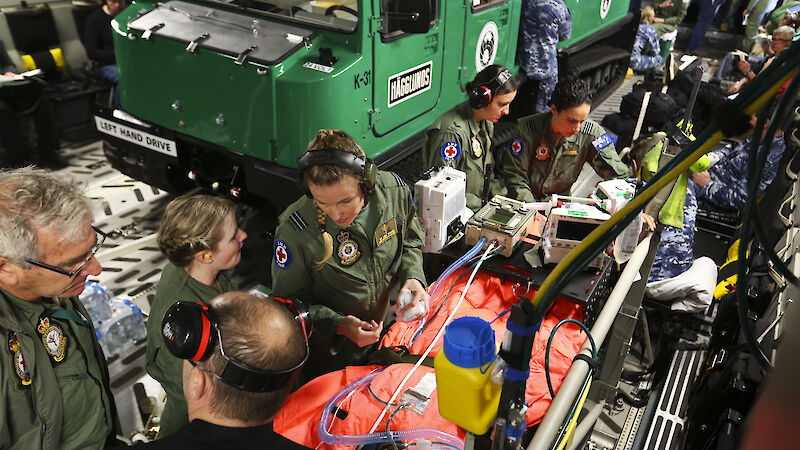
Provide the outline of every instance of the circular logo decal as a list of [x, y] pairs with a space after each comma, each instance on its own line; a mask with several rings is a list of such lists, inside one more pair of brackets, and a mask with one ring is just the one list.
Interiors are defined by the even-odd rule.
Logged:
[[440, 151], [442, 157], [445, 162], [451, 162], [456, 160], [460, 157], [461, 151], [460, 146], [455, 142], [450, 141], [445, 143], [441, 148]]
[[292, 256], [288, 246], [284, 241], [278, 239], [275, 243], [274, 248], [274, 260], [277, 267], [281, 269], [285, 269], [290, 266], [292, 260]]
[[605, 19], [610, 9], [611, 4], [612, 0], [601, 0], [600, 5], [600, 18]]
[[520, 156], [524, 151], [524, 145], [523, 141], [519, 138], [513, 138], [510, 142], [509, 149], [511, 154], [516, 157]]
[[475, 63], [477, 72], [479, 72], [488, 66], [494, 63], [498, 46], [499, 34], [497, 25], [493, 22], [489, 21], [484, 26], [480, 34], [477, 42]]

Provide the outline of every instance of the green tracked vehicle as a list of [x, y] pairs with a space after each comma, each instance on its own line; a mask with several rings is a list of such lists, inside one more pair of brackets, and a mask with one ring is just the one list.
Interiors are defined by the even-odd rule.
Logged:
[[[298, 197], [296, 161], [319, 128], [339, 128], [354, 136], [381, 168], [397, 168], [419, 149], [425, 128], [441, 114], [466, 99], [465, 85], [480, 70], [494, 62], [518, 71], [515, 61], [521, 2], [512, 0], [344, 0], [340, 2], [289, 0], [235, 0], [231, 1], [171, 0], [161, 3], [136, 1], [112, 21], [120, 80], [121, 108], [99, 108], [95, 119], [98, 131], [104, 133], [105, 153], [116, 170], [176, 194], [197, 185], [236, 197], [268, 202], [280, 209]], [[625, 76], [636, 24], [627, 0], [566, 0], [573, 14], [573, 35], [560, 49], [561, 69], [589, 78], [595, 86], [610, 87]]]

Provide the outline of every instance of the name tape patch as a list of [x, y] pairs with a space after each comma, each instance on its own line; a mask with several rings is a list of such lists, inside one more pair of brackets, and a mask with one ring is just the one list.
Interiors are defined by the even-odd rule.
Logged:
[[432, 85], [432, 60], [392, 76], [388, 78], [388, 96], [387, 103], [390, 108], [402, 102], [420, 94], [430, 89]]

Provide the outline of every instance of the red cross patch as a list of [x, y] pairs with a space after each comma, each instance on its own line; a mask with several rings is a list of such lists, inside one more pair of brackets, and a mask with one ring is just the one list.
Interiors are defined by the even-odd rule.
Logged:
[[449, 162], [457, 160], [460, 157], [461, 151], [460, 147], [457, 142], [449, 141], [442, 146], [440, 150], [441, 155], [444, 161]]
[[287, 244], [279, 239], [275, 241], [274, 252], [274, 260], [277, 267], [281, 269], [285, 269], [289, 267], [292, 261], [291, 253]]

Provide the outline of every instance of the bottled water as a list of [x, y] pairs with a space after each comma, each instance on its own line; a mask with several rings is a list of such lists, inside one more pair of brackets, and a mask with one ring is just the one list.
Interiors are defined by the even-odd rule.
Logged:
[[100, 321], [106, 321], [111, 318], [112, 312], [109, 303], [109, 293], [101, 286], [94, 282], [86, 281], [84, 291], [78, 296], [87, 311], [96, 328]]

